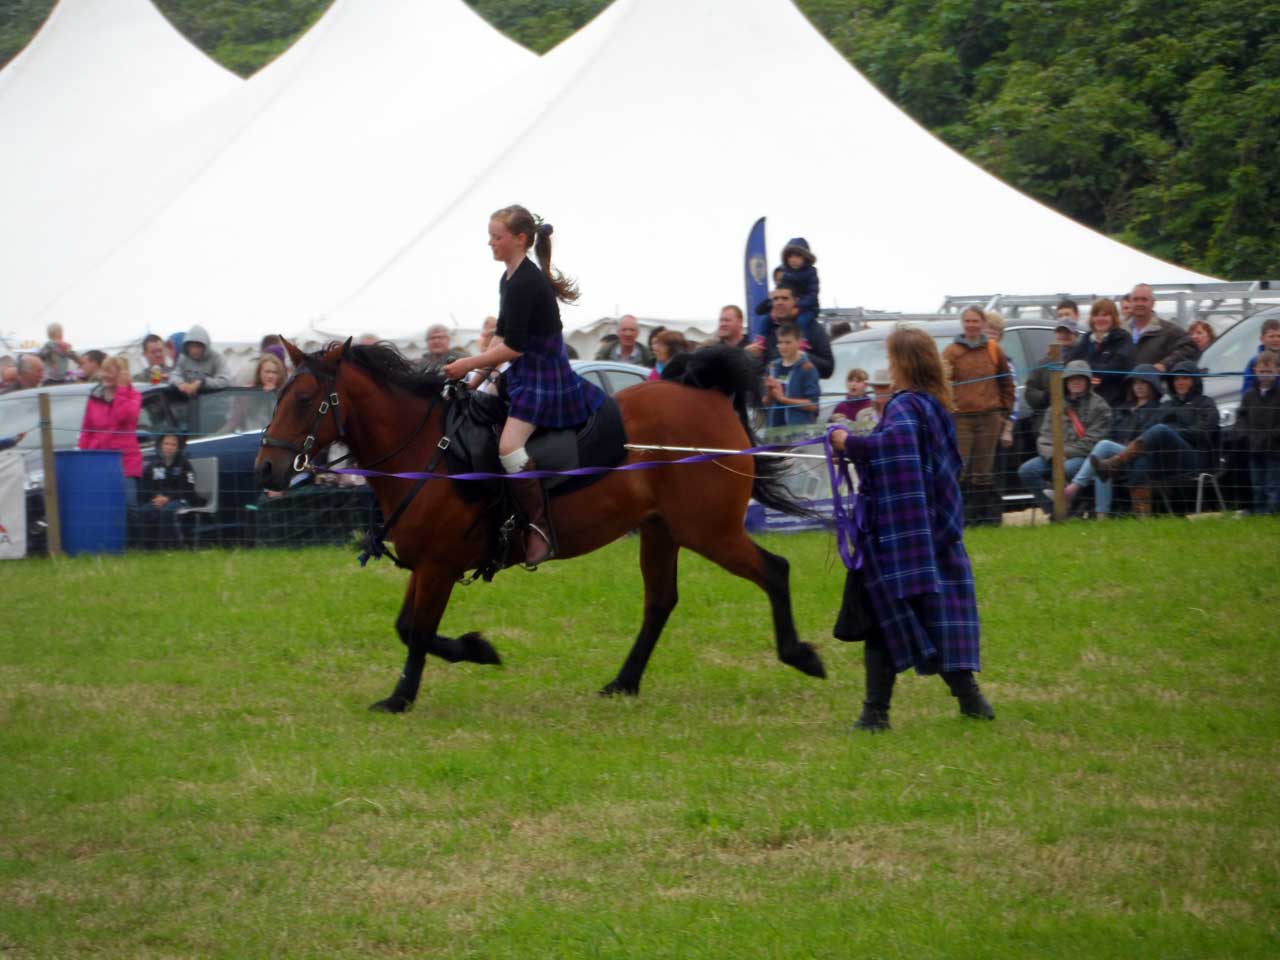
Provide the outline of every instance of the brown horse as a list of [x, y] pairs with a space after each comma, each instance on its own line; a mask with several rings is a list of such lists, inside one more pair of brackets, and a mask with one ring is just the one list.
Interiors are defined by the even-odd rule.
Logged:
[[[805, 512], [779, 482], [780, 461], [735, 454], [713, 462], [609, 474], [594, 484], [551, 501], [560, 559], [586, 554], [638, 528], [645, 591], [643, 624], [625, 663], [601, 694], [637, 694], [646, 664], [677, 601], [677, 554], [685, 546], [764, 589], [770, 599], [778, 659], [811, 676], [826, 676], [817, 651], [797, 638], [791, 610], [788, 561], [757, 546], [745, 534], [743, 520], [749, 498], [792, 513]], [[385, 473], [424, 471], [439, 446], [447, 399], [442, 376], [421, 373], [389, 345], [352, 346], [349, 340], [307, 356], [286, 341], [296, 370], [281, 394], [256, 461], [256, 477], [267, 489], [284, 490], [296, 468], [304, 467], [310, 455], [341, 439], [358, 463]], [[413, 496], [414, 481], [379, 476], [369, 480], [385, 517], [405, 505], [392, 533], [401, 564], [413, 570], [396, 626], [409, 654], [393, 693], [370, 708], [399, 713], [411, 707], [417, 696], [427, 653], [451, 662], [499, 663], [497, 651], [476, 632], [452, 639], [436, 633], [456, 581], [485, 563], [500, 518], [492, 505], [462, 496], [453, 481], [429, 481]], [[741, 450], [753, 444], [745, 403], [758, 387], [752, 364], [738, 349], [715, 348], [694, 354], [685, 367], [684, 382], [656, 381], [630, 387], [617, 395], [629, 442]], [[631, 452], [627, 459], [677, 459], [681, 454]]]

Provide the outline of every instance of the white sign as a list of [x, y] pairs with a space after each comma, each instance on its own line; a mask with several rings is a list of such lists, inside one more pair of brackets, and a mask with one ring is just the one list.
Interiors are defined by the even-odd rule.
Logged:
[[25, 488], [26, 474], [23, 456], [15, 451], [0, 452], [0, 559], [19, 559], [26, 555], [26, 536], [27, 526]]

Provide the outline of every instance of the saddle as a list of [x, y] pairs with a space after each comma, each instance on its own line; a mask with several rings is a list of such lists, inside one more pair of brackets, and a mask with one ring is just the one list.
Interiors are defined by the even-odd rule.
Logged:
[[[576, 428], [536, 430], [526, 445], [526, 450], [539, 470], [560, 471], [590, 466], [615, 466], [625, 458], [627, 437], [619, 408], [612, 396], [606, 396], [603, 404], [585, 423]], [[460, 391], [447, 406], [444, 425], [445, 437], [449, 440], [444, 461], [449, 475], [473, 472], [504, 473], [498, 455], [498, 440], [507, 412], [507, 402], [494, 394]], [[601, 473], [583, 476], [546, 478], [542, 481], [545, 489], [552, 498], [566, 495], [591, 485], [608, 474]], [[465, 498], [471, 500], [490, 500], [505, 495], [505, 481], [496, 480], [464, 481], [454, 484]]]

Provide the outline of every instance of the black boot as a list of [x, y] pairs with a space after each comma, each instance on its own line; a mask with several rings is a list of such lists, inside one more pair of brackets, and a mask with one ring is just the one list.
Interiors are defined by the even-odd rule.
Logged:
[[952, 694], [958, 700], [960, 711], [963, 716], [975, 719], [994, 720], [995, 716], [993, 709], [981, 692], [972, 671], [965, 671], [944, 672], [942, 675]]
[[[525, 518], [525, 543], [526, 553], [524, 564], [527, 568], [532, 568], [544, 561], [554, 558], [556, 552], [545, 491], [540, 480], [531, 478], [508, 479], [515, 498]], [[537, 469], [531, 459], [524, 465], [524, 470]]]
[[896, 674], [883, 640], [878, 638], [864, 642], [864, 665], [866, 680], [866, 697], [861, 715], [854, 725], [854, 729], [874, 733], [890, 730], [889, 711]]

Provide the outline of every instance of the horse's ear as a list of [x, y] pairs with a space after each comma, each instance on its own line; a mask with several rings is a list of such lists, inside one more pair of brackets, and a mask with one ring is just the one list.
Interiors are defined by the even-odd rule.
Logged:
[[353, 341], [353, 337], [348, 337], [342, 347], [342, 357], [347, 358], [350, 354], [350, 349]]
[[331, 342], [326, 350], [322, 359], [323, 366], [330, 371], [335, 370], [345, 355], [350, 343], [350, 339], [345, 343]]
[[292, 363], [295, 368], [301, 365], [305, 361], [305, 356], [301, 350], [291, 342], [285, 338], [281, 337], [281, 341], [289, 356]]

